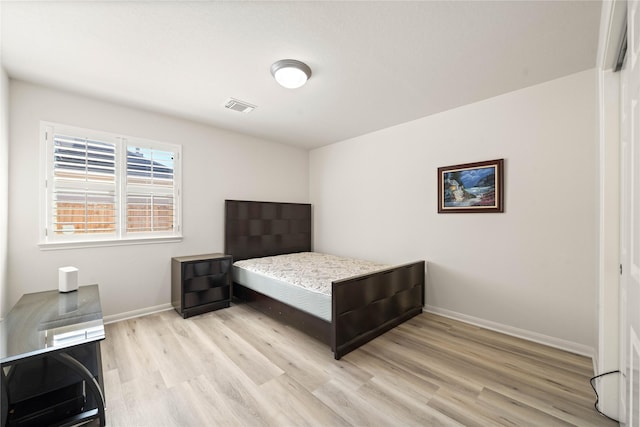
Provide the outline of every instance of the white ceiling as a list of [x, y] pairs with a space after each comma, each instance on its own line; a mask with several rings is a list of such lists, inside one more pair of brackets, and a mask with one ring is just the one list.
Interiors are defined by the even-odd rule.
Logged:
[[[512, 1], [316, 2], [176, 1], [136, 2], [54, 1], [38, 2], [2, 0], [2, 62], [9, 76], [142, 108], [178, 116], [270, 140], [311, 148], [329, 144], [594, 67], [596, 56], [601, 5], [599, 1]], [[273, 61], [290, 57], [307, 63], [314, 72], [306, 86], [292, 90], [277, 86], [269, 71]], [[222, 107], [228, 96], [259, 106], [252, 113], [242, 114]]]

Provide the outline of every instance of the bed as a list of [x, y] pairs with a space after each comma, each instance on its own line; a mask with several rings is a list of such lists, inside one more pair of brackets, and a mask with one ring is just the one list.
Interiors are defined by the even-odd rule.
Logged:
[[304, 256], [311, 253], [312, 215], [311, 204], [251, 201], [225, 200], [225, 253], [233, 256], [233, 296], [260, 311], [285, 323], [293, 326], [329, 345], [336, 360], [387, 331], [422, 312], [424, 303], [425, 281], [425, 260], [394, 266], [376, 266], [369, 272], [331, 281], [328, 299], [329, 308], [322, 313], [313, 312], [314, 302], [308, 302], [306, 306], [300, 303], [300, 298], [283, 298], [282, 294], [288, 295], [293, 292], [281, 290], [278, 296], [278, 280], [262, 286], [256, 285], [235, 264], [240, 261], [300, 253]]

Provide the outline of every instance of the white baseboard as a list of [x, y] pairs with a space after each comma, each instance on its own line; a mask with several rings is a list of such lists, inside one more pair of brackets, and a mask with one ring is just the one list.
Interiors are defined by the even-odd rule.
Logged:
[[481, 327], [498, 332], [524, 339], [556, 348], [587, 357], [593, 358], [594, 354], [594, 348], [577, 343], [518, 328], [479, 318], [467, 315], [441, 308], [427, 305], [423, 310], [432, 313]]
[[113, 315], [105, 316], [103, 320], [105, 324], [107, 324], [129, 319], [143, 316], [155, 313], [172, 309], [173, 307], [171, 303], [168, 303], [160, 305], [154, 306], [127, 312]]

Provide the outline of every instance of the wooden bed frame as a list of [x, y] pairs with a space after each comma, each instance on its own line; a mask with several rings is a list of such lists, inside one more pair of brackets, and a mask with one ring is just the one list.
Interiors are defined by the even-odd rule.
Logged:
[[[295, 327], [329, 345], [337, 359], [387, 331], [422, 312], [425, 292], [425, 261], [419, 261], [332, 282], [332, 323], [233, 282], [233, 296], [246, 302], [258, 310]], [[234, 262], [239, 260], [290, 253], [311, 251], [311, 204], [225, 200], [225, 253], [233, 256]]]

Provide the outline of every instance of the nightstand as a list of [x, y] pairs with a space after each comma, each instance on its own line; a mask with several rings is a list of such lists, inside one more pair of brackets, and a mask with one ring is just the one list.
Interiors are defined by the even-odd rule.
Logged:
[[176, 257], [172, 258], [172, 278], [171, 282], [172, 304], [176, 311], [184, 318], [230, 306], [231, 296], [231, 276], [232, 256], [220, 253]]

